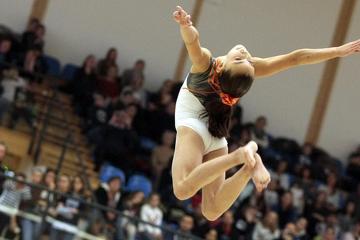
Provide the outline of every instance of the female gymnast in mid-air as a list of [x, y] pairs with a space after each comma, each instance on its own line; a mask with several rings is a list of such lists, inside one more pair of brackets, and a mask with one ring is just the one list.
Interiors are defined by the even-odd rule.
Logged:
[[[173, 14], [174, 19], [180, 26], [181, 35], [192, 63], [191, 69], [180, 90], [176, 104], [175, 122], [177, 133], [175, 151], [172, 166], [173, 187], [175, 196], [181, 200], [190, 198], [201, 189], [202, 193], [202, 212], [207, 219], [214, 220], [223, 214], [232, 204], [242, 191], [250, 179], [252, 179], [258, 191], [262, 191], [270, 181], [270, 176], [257, 152], [257, 144], [253, 141], [231, 153], [228, 152], [226, 137], [228, 136], [232, 108], [244, 94], [248, 92], [255, 78], [270, 76], [293, 67], [306, 64], [314, 64], [338, 57], [346, 56], [360, 51], [360, 40], [337, 47], [318, 49], [301, 49], [282, 55], [266, 58], [253, 57], [243, 45], [234, 46], [225, 56], [213, 57], [208, 49], [201, 47], [199, 40], [199, 33], [192, 24], [190, 15], [179, 6]], [[243, 166], [232, 176], [225, 180], [225, 172], [230, 169], [239, 165]]]

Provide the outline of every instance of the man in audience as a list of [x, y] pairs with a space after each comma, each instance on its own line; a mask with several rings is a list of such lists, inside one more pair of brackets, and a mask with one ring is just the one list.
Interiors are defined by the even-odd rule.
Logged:
[[133, 67], [134, 68], [126, 69], [123, 73], [122, 80], [122, 84], [124, 87], [130, 85], [131, 85], [134, 80], [135, 79], [140, 78], [144, 79], [145, 77], [144, 73], [145, 67], [145, 61], [141, 59], [138, 59], [135, 63]]
[[239, 234], [239, 232], [236, 228], [234, 224], [234, 217], [233, 212], [229, 210], [224, 213], [221, 219], [221, 223], [218, 225], [216, 229], [221, 240], [222, 239], [236, 240]]
[[293, 206], [293, 196], [291, 192], [284, 192], [282, 196], [281, 197], [280, 202], [277, 207], [274, 208], [274, 209], [277, 213], [279, 217], [279, 227], [283, 229], [288, 222], [293, 222], [296, 218], [296, 211], [294, 207]]
[[[183, 215], [180, 220], [179, 224], [179, 228], [178, 231], [184, 234], [191, 234], [194, 226], [194, 220], [192, 216], [188, 215]], [[174, 240], [187, 240], [191, 239], [191, 238], [183, 236], [184, 235], [175, 235], [173, 239]]]
[[252, 237], [252, 240], [275, 240], [279, 238], [280, 236], [280, 231], [278, 227], [278, 216], [276, 212], [269, 211], [265, 216], [264, 219], [256, 224]]

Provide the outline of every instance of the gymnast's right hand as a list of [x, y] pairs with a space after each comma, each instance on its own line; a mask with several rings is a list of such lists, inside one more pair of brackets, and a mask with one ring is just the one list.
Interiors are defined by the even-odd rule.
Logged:
[[180, 6], [177, 6], [175, 11], [173, 12], [173, 16], [174, 20], [182, 26], [192, 26], [191, 16]]

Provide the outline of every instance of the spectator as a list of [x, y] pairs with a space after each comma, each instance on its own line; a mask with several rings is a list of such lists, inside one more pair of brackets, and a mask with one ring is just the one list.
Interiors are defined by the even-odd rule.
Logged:
[[94, 55], [88, 55], [85, 59], [81, 68], [77, 70], [74, 76], [74, 79], [72, 79], [70, 88], [70, 92], [72, 92], [74, 96], [74, 103], [77, 111], [80, 116], [85, 117], [86, 111], [93, 102], [92, 98], [96, 88], [96, 59]]
[[[3, 163], [6, 156], [7, 150], [7, 148], [4, 142], [0, 141], [0, 174], [5, 174], [7, 172], [7, 168]], [[3, 185], [5, 178], [4, 177], [0, 175], [0, 194], [2, 193]]]
[[148, 108], [153, 111], [154, 110], [161, 108], [171, 101], [175, 101], [175, 100], [172, 95], [172, 89], [174, 85], [174, 81], [170, 79], [168, 79], [164, 81], [159, 91], [155, 93], [149, 95], [148, 104]]
[[205, 235], [205, 240], [217, 240], [218, 238], [218, 234], [216, 230], [216, 229], [211, 228]]
[[139, 213], [145, 199], [145, 196], [143, 192], [139, 191], [131, 193], [130, 194], [125, 201], [124, 199], [123, 207], [122, 207], [124, 215], [129, 216], [125, 217], [119, 216], [117, 220], [118, 227], [116, 228], [124, 230], [122, 231], [118, 231], [117, 234], [118, 239], [122, 239], [125, 238], [128, 240], [135, 240], [136, 238], [137, 226], [137, 222], [136, 222], [129, 218], [128, 217], [139, 217]]
[[323, 188], [327, 193], [327, 202], [329, 203], [329, 207], [334, 211], [339, 209], [341, 206], [341, 205], [343, 198], [341, 193], [337, 187], [338, 181], [337, 182], [337, 177], [335, 173], [330, 173], [327, 178], [327, 185]]
[[107, 53], [105, 59], [100, 60], [98, 64], [98, 73], [100, 76], [104, 76], [108, 74], [108, 71], [110, 67], [114, 67], [118, 72], [117, 58], [118, 56], [117, 49], [115, 48], [110, 48]]
[[283, 229], [288, 222], [293, 222], [296, 218], [296, 211], [294, 207], [293, 206], [293, 196], [291, 192], [284, 192], [281, 197], [280, 202], [277, 207], [273, 208], [275, 209], [279, 217], [279, 227]]
[[296, 235], [296, 227], [294, 223], [290, 222], [288, 223], [287, 223], [283, 231], [282, 230], [281, 239], [284, 240], [294, 240]]
[[280, 236], [280, 231], [278, 227], [278, 216], [276, 212], [269, 211], [265, 216], [263, 220], [263, 221], [257, 223], [254, 230], [252, 237], [252, 240], [275, 240], [279, 238]]
[[133, 68], [127, 69], [123, 72], [122, 83], [124, 87], [132, 84], [134, 80], [140, 78], [145, 79], [144, 73], [145, 65], [145, 61], [141, 59], [138, 59], [134, 64]]
[[20, 76], [31, 81], [33, 81], [39, 79], [39, 76], [36, 74], [42, 74], [46, 73], [47, 69], [46, 65], [40, 57], [41, 53], [38, 49], [30, 48], [25, 52], [25, 56], [22, 58], [18, 60], [17, 64], [20, 69]]
[[[120, 178], [118, 177], [111, 177], [106, 184], [103, 184], [96, 190], [95, 195], [97, 200], [99, 204], [115, 209], [119, 210], [121, 206], [120, 204], [122, 183]], [[116, 228], [114, 224], [117, 218], [117, 214], [112, 211], [102, 211], [103, 216], [108, 225], [113, 226], [111, 227]]]
[[2, 71], [7, 68], [7, 63], [11, 63], [11, 57], [10, 52], [12, 47], [12, 43], [10, 38], [9, 38], [3, 37], [5, 38], [0, 39], [0, 81], [1, 79]]
[[[3, 185], [3, 191], [0, 196], [0, 206], [12, 209], [18, 209], [19, 206], [22, 200], [27, 200], [31, 199], [31, 193], [30, 188], [21, 182], [16, 182], [12, 180], [6, 180]], [[9, 228], [11, 232], [18, 233], [19, 229], [17, 225], [15, 216], [11, 215], [11, 216], [6, 215], [0, 211], [0, 232], [2, 232], [7, 225], [10, 224]], [[26, 176], [22, 173], [16, 173], [16, 180], [21, 181], [26, 181]]]
[[264, 193], [264, 197], [267, 210], [271, 209], [275, 206], [276, 206], [279, 201], [278, 186], [278, 180], [274, 179], [272, 179], [268, 187]]
[[[149, 196], [149, 200], [148, 204], [143, 205], [141, 209], [140, 216], [143, 221], [149, 222], [155, 225], [160, 226], [162, 225], [163, 218], [163, 214], [160, 208], [159, 209], [160, 202], [160, 198], [159, 194], [155, 193], [153, 193]], [[146, 236], [146, 239], [162, 239], [162, 233], [160, 228], [159, 228], [144, 224], [139, 225], [139, 231], [144, 235]]]
[[136, 75], [132, 81], [131, 84], [125, 87], [124, 87], [123, 91], [127, 91], [131, 90], [136, 101], [142, 108], [145, 108], [147, 105], [148, 96], [147, 91], [143, 88], [145, 79], [144, 77], [140, 75]]
[[[22, 235], [22, 240], [35, 240], [39, 238], [40, 231], [41, 225], [40, 223], [33, 221], [27, 218], [23, 218], [21, 221]], [[38, 203], [40, 199], [41, 189], [32, 186], [31, 191], [31, 199], [22, 202], [20, 206], [21, 210], [25, 211], [25, 212], [34, 214], [38, 215], [42, 215], [41, 214]], [[32, 169], [31, 179], [31, 183], [39, 185], [41, 185], [42, 180], [43, 176], [43, 171], [40, 167], [36, 167]]]
[[323, 234], [319, 235], [314, 238], [314, 240], [336, 240], [336, 236], [335, 229], [332, 227], [327, 227]]
[[341, 236], [341, 240], [358, 240], [360, 237], [360, 222], [357, 222], [356, 224], [351, 227], [351, 231], [344, 233], [342, 237]]
[[267, 124], [267, 119], [263, 116], [261, 116], [256, 119], [254, 127], [252, 128], [251, 135], [251, 139], [257, 143], [259, 147], [263, 148], [261, 149], [266, 149], [270, 147], [270, 138], [268, 134], [265, 129]]
[[304, 194], [304, 190], [301, 188], [299, 184], [295, 182], [291, 188], [290, 191], [292, 193], [293, 197], [293, 205], [296, 211], [297, 216], [298, 215], [301, 215], [303, 212], [305, 204]]
[[[73, 207], [70, 199], [65, 196], [61, 195], [56, 195], [55, 205], [49, 209], [49, 213], [58, 220], [62, 222], [73, 224], [73, 218], [78, 212], [77, 208]], [[74, 234], [69, 232], [61, 225], [57, 224], [55, 221], [52, 225], [50, 232], [50, 240], [71, 240], [74, 238]], [[57, 185], [57, 189], [60, 193], [67, 194], [71, 194], [71, 183], [70, 176], [66, 175], [67, 174], [62, 174], [59, 178]]]
[[162, 144], [154, 148], [152, 154], [151, 161], [152, 159], [152, 171], [154, 178], [154, 185], [155, 189], [157, 189], [159, 185], [159, 181], [162, 173], [164, 169], [168, 166], [170, 159], [173, 155], [174, 154], [174, 150], [175, 132], [168, 130], [167, 130], [163, 133], [162, 138]]
[[309, 222], [308, 229], [307, 229], [310, 236], [312, 236], [312, 237], [316, 235], [316, 226], [320, 223], [324, 222], [328, 213], [328, 211], [326, 199], [327, 195], [325, 191], [319, 191], [317, 195], [315, 201], [308, 206], [305, 212], [305, 215]]
[[289, 190], [291, 182], [290, 181], [290, 177], [288, 173], [287, 172], [287, 167], [288, 165], [286, 161], [279, 161], [277, 167], [276, 172], [272, 172], [271, 170], [271, 179], [274, 180], [278, 180], [281, 188], [284, 190]]
[[108, 124], [104, 126], [95, 129], [89, 132], [89, 137], [91, 142], [95, 144], [95, 163], [98, 168], [106, 161], [110, 162], [111, 164], [120, 168], [125, 171], [129, 171], [134, 164], [133, 160], [137, 150], [138, 146], [138, 138], [136, 132], [133, 130], [131, 125], [132, 121], [124, 110], [116, 110], [113, 114]]
[[239, 231], [239, 235], [241, 240], [245, 240], [250, 239], [252, 238], [252, 234], [254, 230], [257, 219], [256, 217], [258, 213], [258, 211], [255, 207], [247, 206], [246, 206], [242, 212], [242, 214], [236, 223], [236, 227]]
[[216, 227], [219, 237], [220, 240], [235, 240], [238, 238], [239, 232], [236, 228], [234, 222], [234, 216], [232, 211], [226, 211], [223, 215], [220, 224]]
[[94, 102], [92, 106], [88, 108], [86, 120], [86, 131], [100, 127], [106, 125], [106, 124], [110, 119], [112, 108], [110, 103], [103, 95], [95, 93], [93, 96]]
[[348, 201], [343, 212], [340, 216], [339, 219], [340, 227], [342, 232], [346, 232], [350, 231], [350, 229], [355, 223], [355, 214], [356, 206], [354, 202], [350, 201]]
[[108, 67], [105, 75], [98, 78], [96, 82], [96, 86], [99, 92], [99, 93], [108, 98], [113, 99], [114, 99], [119, 96], [120, 92], [120, 89], [117, 78], [118, 76], [118, 70], [116, 66], [112, 65]]
[[35, 49], [41, 52], [43, 52], [45, 43], [44, 38], [46, 30], [44, 25], [40, 23], [38, 19], [31, 19], [29, 23], [27, 30], [23, 33], [21, 41], [21, 44], [23, 52], [25, 52], [29, 50], [30, 49]]
[[356, 180], [358, 184], [360, 181], [360, 153], [355, 153], [349, 156], [348, 164], [346, 170], [347, 175]]
[[298, 240], [305, 240], [309, 239], [308, 236], [306, 229], [307, 229], [307, 225], [308, 223], [306, 219], [302, 217], [297, 220], [295, 224], [296, 226], [296, 230], [295, 239]]
[[[194, 226], [194, 220], [192, 216], [188, 215], [183, 215], [180, 220], [179, 224], [179, 228], [178, 231], [183, 234], [192, 234], [192, 230]], [[192, 238], [188, 237], [187, 237], [183, 235], [175, 235], [173, 239], [174, 240], [188, 240]]]

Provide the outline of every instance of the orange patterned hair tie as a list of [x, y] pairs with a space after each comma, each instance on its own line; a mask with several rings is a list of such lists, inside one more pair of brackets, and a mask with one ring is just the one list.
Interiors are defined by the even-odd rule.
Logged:
[[223, 104], [230, 106], [232, 106], [236, 104], [240, 98], [235, 98], [230, 96], [230, 95], [223, 92], [222, 92], [219, 81], [218, 75], [216, 71], [216, 64], [214, 64], [214, 67], [212, 77], [209, 78], [208, 83], [219, 96], [220, 97]]

